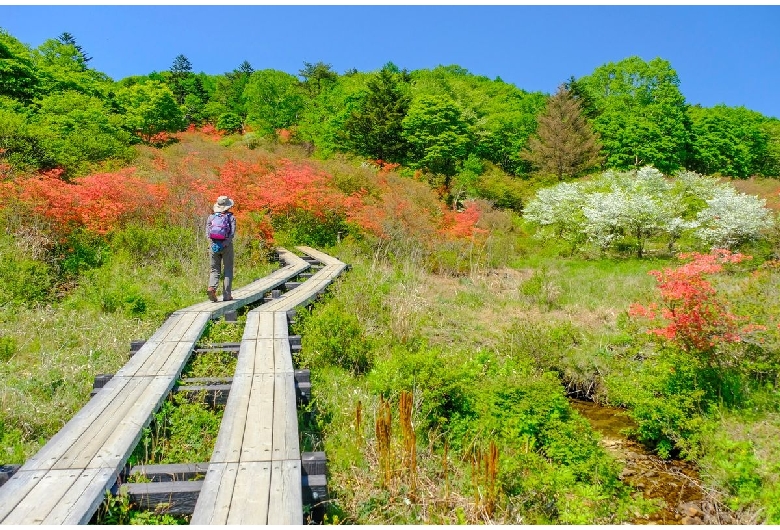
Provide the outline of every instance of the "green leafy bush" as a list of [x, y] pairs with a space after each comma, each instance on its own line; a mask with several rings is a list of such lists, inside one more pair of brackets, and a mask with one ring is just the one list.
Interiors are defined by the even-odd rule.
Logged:
[[43, 303], [50, 299], [56, 279], [54, 271], [49, 264], [29, 258], [19, 248], [15, 248], [12, 241], [0, 242], [0, 275], [3, 279], [3, 287], [0, 291], [0, 305], [15, 303], [26, 304]]
[[344, 307], [339, 303], [332, 301], [303, 318], [302, 347], [303, 352], [300, 360], [301, 364], [312, 368], [326, 364], [338, 366], [357, 375], [366, 373], [371, 369], [374, 363], [374, 357], [373, 346], [357, 317], [350, 311], [346, 311]]

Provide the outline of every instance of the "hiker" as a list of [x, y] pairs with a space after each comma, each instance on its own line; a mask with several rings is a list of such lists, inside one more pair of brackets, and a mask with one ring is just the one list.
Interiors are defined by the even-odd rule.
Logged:
[[208, 218], [206, 224], [206, 233], [211, 243], [210, 252], [210, 272], [207, 293], [209, 299], [213, 302], [217, 302], [217, 289], [219, 285], [220, 274], [224, 272], [223, 287], [223, 301], [232, 301], [232, 285], [234, 258], [233, 240], [236, 232], [236, 218], [230, 210], [235, 204], [228, 196], [219, 196], [213, 207], [213, 213]]

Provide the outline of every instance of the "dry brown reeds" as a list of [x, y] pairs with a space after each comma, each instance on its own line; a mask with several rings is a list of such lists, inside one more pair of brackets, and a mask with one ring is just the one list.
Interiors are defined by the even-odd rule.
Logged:
[[392, 483], [392, 449], [391, 445], [392, 427], [392, 416], [389, 402], [380, 396], [379, 408], [377, 414], [375, 431], [376, 431], [377, 448], [381, 482], [384, 487], [389, 487]]
[[399, 419], [401, 426], [403, 446], [403, 463], [406, 470], [409, 483], [410, 493], [413, 497], [416, 493], [417, 483], [417, 465], [416, 442], [416, 435], [412, 424], [413, 396], [412, 392], [402, 391], [400, 396], [399, 407]]
[[488, 518], [492, 517], [495, 511], [498, 494], [498, 486], [497, 482], [499, 459], [499, 451], [494, 441], [491, 441], [487, 451], [483, 452], [480, 448], [476, 447], [473, 452], [471, 461], [472, 467], [472, 481], [474, 489], [475, 499], [475, 503], [478, 509], [481, 509]]

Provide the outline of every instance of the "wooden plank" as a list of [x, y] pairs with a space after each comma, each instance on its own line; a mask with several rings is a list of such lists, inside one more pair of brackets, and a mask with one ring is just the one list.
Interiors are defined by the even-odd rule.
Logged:
[[257, 339], [254, 358], [254, 367], [253, 374], [270, 374], [274, 373], [275, 367], [275, 352], [276, 340], [268, 338], [270, 339]]
[[137, 384], [131, 378], [115, 377], [107, 383], [101, 391], [74, 415], [72, 419], [59, 431], [32, 457], [22, 466], [21, 471], [34, 470], [47, 470], [52, 468], [69, 448], [73, 446], [96, 421], [108, 410], [115, 406], [118, 398], [122, 393], [128, 391], [127, 386]]
[[[154, 483], [165, 482], [191, 481], [194, 479], [202, 479], [206, 474], [209, 468], [209, 462], [201, 463], [158, 464], [139, 465], [133, 466], [129, 471], [128, 476], [137, 475]], [[316, 456], [310, 456], [309, 460], [315, 461]], [[324, 459], [323, 455], [320, 459]]]
[[239, 462], [241, 454], [241, 443], [246, 421], [246, 413], [249, 403], [253, 377], [248, 375], [237, 375], [234, 378], [217, 437], [214, 450], [210, 459], [211, 463], [222, 463]]
[[129, 361], [122, 366], [116, 373], [121, 377], [128, 377], [134, 375], [138, 370], [142, 366], [152, 357], [157, 349], [162, 343], [161, 341], [146, 341], [137, 352], [131, 357]]
[[181, 341], [183, 336], [201, 314], [197, 312], [182, 312], [179, 320], [162, 339], [162, 341], [177, 342]]
[[247, 313], [247, 317], [245, 326], [242, 338], [242, 340], [253, 340], [257, 338], [260, 324], [260, 319], [258, 311], [251, 311]]
[[105, 494], [116, 481], [117, 473], [107, 469], [94, 469], [83, 471], [53, 510], [52, 509], [43, 521], [44, 525], [66, 525], [87, 524], [105, 498]]
[[323, 504], [328, 500], [327, 479], [326, 474], [306, 474], [305, 471], [302, 475], [302, 501], [304, 505], [310, 505], [312, 508], [316, 506], [323, 507]]
[[222, 525], [226, 524], [232, 499], [236, 475], [239, 467], [239, 463], [211, 463], [203, 483], [190, 523], [192, 525], [218, 524]]
[[163, 376], [150, 379], [142, 395], [136, 400], [131, 409], [123, 415], [117, 428], [104, 440], [92, 459], [86, 467], [91, 468], [105, 468], [119, 470], [129, 457], [140, 439], [143, 428], [148, 425], [151, 420], [153, 412], [158, 409], [172, 388], [175, 382], [173, 378]]
[[236, 442], [240, 447], [240, 462], [255, 461], [271, 461], [273, 452], [274, 433], [272, 420], [274, 413], [274, 392], [275, 376], [271, 374], [259, 374], [253, 376], [250, 399], [245, 410], [234, 412], [238, 414], [243, 414], [246, 418], [242, 432], [235, 431], [232, 435], [236, 438]]
[[[125, 388], [125, 391], [120, 394], [103, 410], [99, 416], [94, 418], [92, 423], [83, 430], [77, 440], [68, 447], [51, 467], [55, 469], [84, 469], [101, 449], [106, 439], [114, 433], [127, 413], [134, 407], [136, 402], [142, 397], [150, 382], [149, 378], [131, 378]], [[110, 383], [114, 383], [118, 378], [114, 377]]]
[[273, 443], [272, 460], [285, 460], [300, 459], [300, 452], [298, 434], [298, 424], [295, 385], [293, 372], [274, 375], [273, 394]]
[[152, 347], [146, 351], [141, 351], [132, 357], [130, 361], [117, 371], [116, 377], [132, 377], [147, 374], [154, 374], [159, 366], [163, 364], [165, 360], [179, 343], [166, 341], [150, 343]]
[[43, 520], [59, 501], [67, 490], [81, 473], [81, 470], [55, 471], [46, 472], [24, 498], [20, 499], [12, 511], [3, 520], [3, 524], [15, 525], [30, 524], [40, 524]]
[[330, 265], [343, 263], [336, 258], [325, 253], [308, 246], [297, 246], [296, 249], [312, 257], [324, 265]]
[[237, 358], [236, 367], [234, 373], [236, 375], [252, 375], [254, 372], [255, 359], [257, 346], [257, 339], [242, 341]]
[[164, 375], [174, 377], [178, 377], [194, 351], [194, 342], [162, 342], [146, 362], [136, 368], [134, 373], [129, 374], [123, 373], [121, 368], [117, 375], [127, 375], [135, 377], [152, 377]]
[[33, 470], [31, 471], [19, 470], [0, 489], [0, 522], [4, 522], [11, 512], [15, 509], [18, 504], [24, 500], [27, 496], [44, 477], [47, 471], [41, 470]]
[[173, 328], [178, 325], [185, 317], [188, 313], [181, 311], [176, 311], [170, 315], [162, 325], [152, 335], [146, 342], [161, 342], [165, 340]]
[[235, 375], [251, 375], [259, 373], [272, 373], [274, 368], [274, 341], [271, 339], [255, 339], [257, 340], [243, 341], [240, 349], [235, 371]]
[[134, 483], [129, 483], [124, 486], [132, 503], [142, 510], [158, 511], [163, 513], [178, 514], [192, 514], [203, 485], [203, 481], [178, 481], [174, 482]]
[[314, 452], [305, 452], [301, 453], [302, 475], [327, 475], [327, 459], [324, 451], [316, 451]]
[[230, 512], [227, 519], [227, 524], [231, 525], [238, 524], [260, 524], [264, 525], [268, 523], [269, 511], [275, 511], [278, 507], [269, 504], [272, 471], [270, 462], [245, 462], [240, 465], [234, 487], [233, 496], [234, 502], [231, 503]]
[[194, 343], [198, 341], [204, 330], [208, 321], [213, 317], [210, 311], [205, 312], [193, 313], [196, 317], [191, 324], [182, 335], [179, 341], [186, 342], [190, 342]]
[[272, 461], [271, 486], [268, 505], [272, 507], [268, 515], [268, 525], [303, 525], [302, 502], [301, 473], [300, 460]]
[[[273, 368], [275, 373], [293, 373], [294, 370], [290, 345], [287, 337], [273, 340], [273, 352], [274, 366]], [[286, 317], [284, 313], [280, 313], [281, 315]]]
[[274, 322], [273, 326], [274, 332], [273, 338], [289, 338], [289, 325], [287, 319], [286, 312], [282, 311], [283, 312], [274, 312], [273, 318]]
[[275, 319], [273, 314], [261, 311], [258, 311], [259, 325], [257, 339], [271, 339], [275, 338]]

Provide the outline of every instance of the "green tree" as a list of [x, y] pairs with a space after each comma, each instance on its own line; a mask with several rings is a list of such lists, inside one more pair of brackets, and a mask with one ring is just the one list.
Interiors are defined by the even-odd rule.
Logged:
[[181, 109], [177, 104], [170, 89], [162, 83], [157, 81], [151, 81], [144, 83], [140, 83], [127, 87], [120, 88], [117, 92], [117, 100], [124, 110], [124, 127], [141, 138], [146, 142], [150, 142], [153, 136], [161, 132], [174, 132], [182, 130], [185, 125], [184, 116]]
[[33, 62], [31, 50], [5, 31], [0, 28], [0, 96], [7, 96], [28, 104], [34, 98], [39, 85], [38, 73]]
[[[472, 140], [467, 122], [463, 116], [461, 110], [454, 100], [445, 96], [424, 96], [413, 102], [403, 122], [404, 137], [411, 146], [413, 166], [425, 168], [433, 172], [449, 177], [455, 174], [458, 162], [466, 159]], [[445, 181], [445, 186], [449, 188], [449, 178]]]
[[0, 167], [4, 163], [17, 170], [26, 171], [37, 169], [43, 167], [54, 167], [54, 162], [49, 154], [41, 144], [41, 140], [36, 131], [29, 123], [29, 113], [21, 104], [9, 98], [0, 96]]
[[764, 165], [761, 171], [762, 175], [776, 177], [780, 176], [780, 120], [773, 118], [769, 118], [763, 123], [762, 127], [767, 136], [767, 154]]
[[211, 84], [211, 77], [203, 73], [199, 74], [194, 74], [185, 79], [182, 84], [186, 93], [183, 106], [185, 115], [185, 120], [189, 123], [201, 124], [209, 118], [207, 105], [210, 100], [210, 95], [209, 91], [206, 87], [207, 84]]
[[186, 96], [188, 92], [184, 82], [193, 75], [191, 63], [187, 57], [180, 53], [174, 60], [170, 69], [170, 87], [179, 105], [184, 105]]
[[582, 114], [582, 110], [580, 104], [565, 87], [561, 86], [556, 93], [549, 99], [546, 111], [539, 115], [537, 132], [530, 138], [528, 148], [520, 155], [544, 173], [553, 174], [563, 181], [564, 177], [575, 177], [600, 163], [600, 143]]
[[731, 108], [724, 105], [717, 105], [712, 108], [693, 107], [689, 109], [692, 133], [691, 160], [688, 164], [689, 168], [704, 174], [720, 174], [733, 177], [743, 178], [763, 172], [768, 152], [769, 136], [764, 127], [766, 119], [761, 114], [742, 107]]
[[216, 125], [217, 129], [231, 133], [237, 133], [241, 132], [243, 125], [241, 118], [237, 115], [232, 113], [224, 113], [218, 117]]
[[254, 72], [254, 68], [251, 65], [247, 60], [244, 60], [239, 66], [236, 71], [237, 72], [241, 74], [250, 75]]
[[214, 90], [204, 110], [205, 115], [211, 120], [223, 114], [232, 114], [240, 117], [243, 123], [247, 116], [245, 89], [254, 70], [248, 61], [243, 61], [238, 67], [232, 71], [216, 77]]
[[623, 169], [651, 165], [666, 173], [670, 173], [684, 165], [690, 140], [689, 127], [685, 101], [679, 89], [679, 79], [669, 62], [659, 58], [646, 62], [638, 57], [630, 57], [616, 63], [608, 63], [599, 67], [590, 75], [577, 80], [577, 90], [593, 101], [597, 115], [593, 122], [594, 130], [600, 135], [606, 156], [607, 166]]
[[365, 99], [356, 110], [352, 111], [343, 126], [340, 136], [341, 143], [348, 149], [366, 157], [396, 162], [402, 162], [405, 158], [408, 148], [403, 132], [402, 122], [406, 115], [411, 101], [408, 84], [409, 78], [407, 74], [394, 71], [389, 67], [384, 67], [368, 83]]
[[108, 110], [101, 99], [74, 91], [52, 93], [39, 101], [39, 109], [31, 123], [36, 136], [53, 164], [64, 169], [68, 177], [86, 172], [95, 163], [109, 159], [128, 161], [133, 157], [133, 151], [129, 148], [130, 136], [122, 127], [122, 118]]
[[85, 94], [103, 98], [113, 85], [111, 79], [103, 73], [89, 68], [82, 52], [74, 44], [64, 43], [56, 39], [48, 39], [36, 49], [33, 58], [38, 71], [41, 85], [40, 94], [49, 94], [53, 92], [76, 91]]
[[267, 69], [253, 72], [244, 90], [247, 113], [247, 120], [261, 135], [273, 134], [276, 130], [289, 127], [295, 123], [304, 106], [304, 98], [299, 88], [299, 82], [294, 76], [278, 70]]
[[304, 68], [299, 71], [299, 76], [304, 79], [303, 84], [304, 88], [308, 91], [311, 96], [316, 96], [328, 87], [333, 85], [339, 77], [337, 73], [333, 71], [331, 65], [320, 61], [315, 64], [304, 62]]
[[358, 73], [349, 76], [341, 76], [332, 84], [312, 98], [304, 98], [305, 105], [301, 112], [296, 128], [296, 135], [301, 142], [311, 148], [318, 156], [327, 157], [343, 148], [338, 139], [342, 133], [344, 124], [353, 111], [359, 110], [367, 92], [367, 83], [372, 75], [364, 73]]
[[67, 32], [64, 32], [56, 39], [60, 42], [65, 45], [72, 45], [75, 49], [79, 57], [85, 68], [87, 67], [87, 63], [93, 59], [86, 54], [81, 46], [76, 42], [75, 37], [71, 34]]
[[424, 96], [443, 96], [453, 99], [460, 108], [463, 116], [468, 123], [473, 142], [472, 151], [482, 159], [496, 164], [504, 170], [515, 175], [526, 172], [530, 165], [521, 159], [519, 154], [536, 128], [536, 116], [545, 107], [546, 97], [540, 93], [529, 93], [503, 81], [475, 75], [456, 65], [438, 67], [432, 70], [419, 70], [411, 73], [413, 88], [413, 101]]

